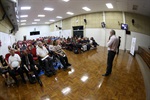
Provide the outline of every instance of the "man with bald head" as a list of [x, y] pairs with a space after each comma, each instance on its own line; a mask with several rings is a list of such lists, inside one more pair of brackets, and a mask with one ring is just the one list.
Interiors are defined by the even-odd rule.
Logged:
[[106, 76], [110, 75], [112, 71], [113, 61], [115, 56], [119, 41], [117, 37], [115, 36], [115, 32], [116, 31], [112, 30], [111, 29], [109, 39], [107, 43], [108, 49], [108, 53], [107, 62], [107, 66], [106, 73], [101, 76]]

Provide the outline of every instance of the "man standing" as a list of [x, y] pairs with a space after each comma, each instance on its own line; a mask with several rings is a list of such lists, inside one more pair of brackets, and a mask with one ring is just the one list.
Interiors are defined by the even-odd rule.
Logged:
[[107, 62], [107, 66], [106, 73], [101, 76], [107, 76], [111, 74], [112, 70], [113, 62], [116, 52], [118, 45], [119, 40], [118, 39], [115, 35], [115, 31], [113, 30], [111, 30], [110, 33], [110, 39], [109, 39], [107, 44], [108, 48], [108, 53]]

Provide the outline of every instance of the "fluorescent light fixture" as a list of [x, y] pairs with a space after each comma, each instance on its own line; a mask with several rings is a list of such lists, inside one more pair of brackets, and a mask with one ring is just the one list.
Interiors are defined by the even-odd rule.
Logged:
[[32, 8], [27, 6], [25, 7], [21, 7], [21, 10], [30, 10]]
[[83, 10], [87, 11], [91, 11], [91, 9], [87, 7], [82, 7]]
[[45, 17], [45, 15], [38, 15], [38, 17]]
[[45, 22], [45, 24], [50, 24], [50, 22]]
[[65, 14], [74, 15], [74, 13], [70, 12], [68, 12]]
[[20, 22], [26, 22], [26, 20], [20, 20]]
[[45, 7], [44, 10], [51, 11], [55, 10], [53, 9], [55, 8], [51, 8]]
[[21, 25], [26, 25], [26, 23], [21, 23]]
[[112, 7], [114, 6], [110, 3], [106, 3], [106, 6], [110, 9], [114, 8]]
[[28, 15], [20, 15], [21, 18], [28, 17]]
[[55, 18], [62, 19], [62, 17], [60, 16], [58, 16]]
[[32, 24], [37, 24], [37, 22], [32, 22]]
[[71, 1], [69, 0], [61, 0], [65, 2]]
[[34, 19], [34, 21], [40, 21], [40, 19]]
[[48, 21], [55, 22], [53, 21], [56, 21], [52, 19]]

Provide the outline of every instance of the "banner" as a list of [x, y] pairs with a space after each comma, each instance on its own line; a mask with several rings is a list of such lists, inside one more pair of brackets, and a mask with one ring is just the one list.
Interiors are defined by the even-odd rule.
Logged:
[[133, 55], [134, 57], [135, 51], [136, 39], [137, 38], [132, 38], [130, 51], [131, 55]]

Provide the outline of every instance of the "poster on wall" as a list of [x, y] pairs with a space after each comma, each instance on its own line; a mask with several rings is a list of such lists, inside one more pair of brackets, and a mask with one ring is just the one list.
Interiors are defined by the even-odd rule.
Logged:
[[135, 51], [136, 39], [137, 38], [132, 38], [130, 51], [131, 55], [133, 55], [134, 57]]

